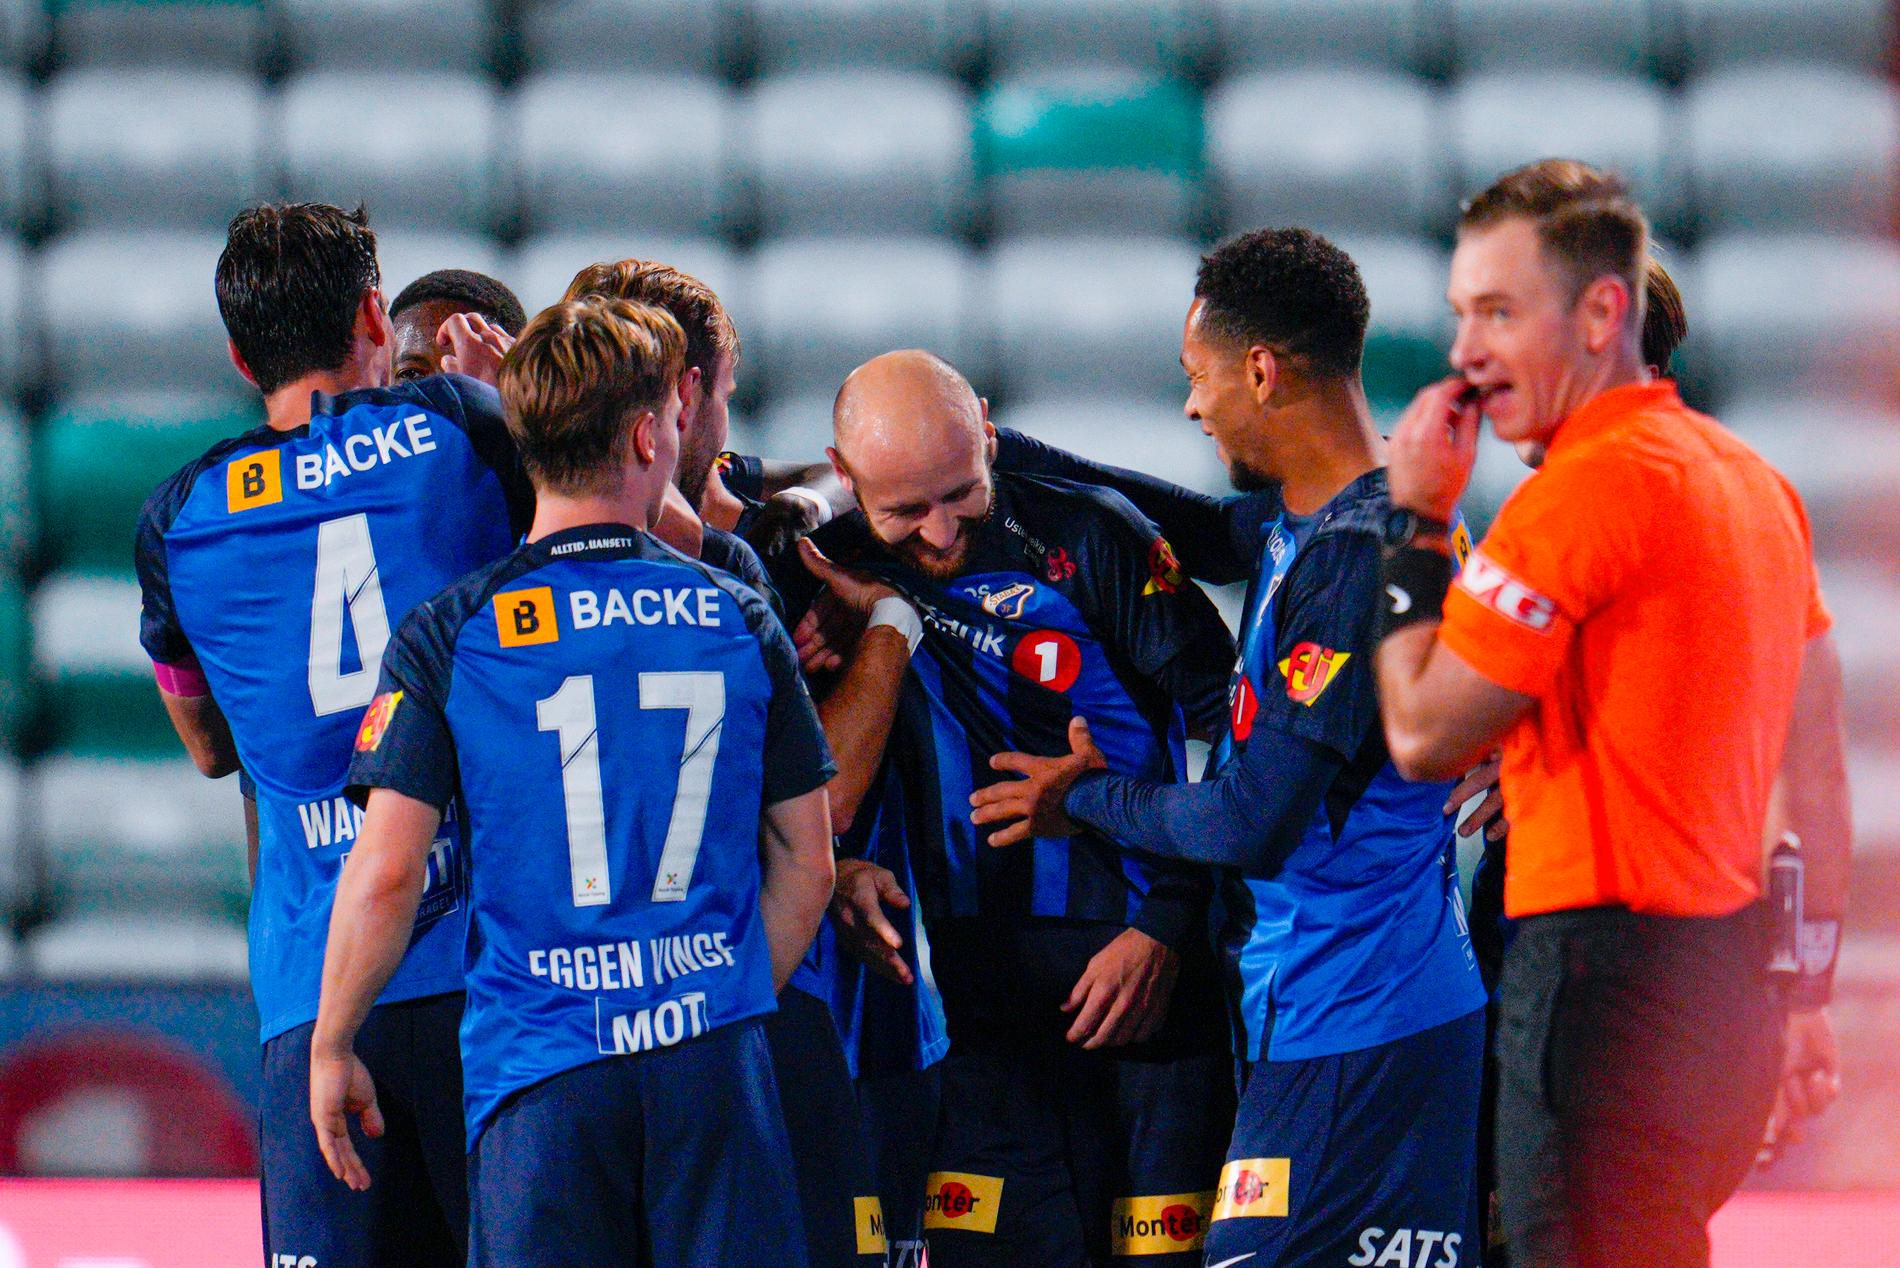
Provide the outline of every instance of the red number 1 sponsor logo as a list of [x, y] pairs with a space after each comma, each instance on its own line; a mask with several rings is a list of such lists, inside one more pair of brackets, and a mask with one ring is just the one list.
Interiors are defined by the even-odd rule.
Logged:
[[1074, 639], [1062, 632], [1045, 630], [1027, 634], [1017, 643], [1011, 658], [1012, 669], [1019, 675], [1057, 692], [1065, 692], [1074, 684], [1081, 670], [1081, 651]]

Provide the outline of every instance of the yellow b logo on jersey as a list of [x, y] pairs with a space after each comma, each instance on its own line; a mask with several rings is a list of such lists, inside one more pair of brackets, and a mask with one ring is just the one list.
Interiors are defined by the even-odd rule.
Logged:
[[494, 596], [493, 604], [500, 645], [504, 648], [557, 642], [559, 633], [551, 587], [543, 587], [500, 593]]
[[282, 498], [281, 465], [281, 452], [274, 449], [248, 455], [233, 461], [227, 466], [227, 496], [228, 514], [280, 502]]

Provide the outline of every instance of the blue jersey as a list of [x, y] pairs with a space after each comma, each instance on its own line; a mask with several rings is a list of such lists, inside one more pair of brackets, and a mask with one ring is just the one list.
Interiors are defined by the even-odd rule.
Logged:
[[863, 565], [906, 593], [922, 614], [925, 637], [912, 661], [891, 742], [903, 785], [907, 848], [928, 919], [1056, 917], [1131, 925], [1178, 949], [1203, 939], [1211, 877], [1203, 868], [1139, 859], [1091, 832], [999, 850], [987, 845], [989, 830], [971, 824], [969, 798], [975, 789], [1008, 777], [988, 767], [991, 756], [1008, 751], [1066, 755], [1070, 719], [1084, 716], [1111, 769], [1157, 781], [1185, 779], [1185, 722], [1208, 731], [1220, 726], [1233, 645], [1211, 602], [1181, 576], [1166, 541], [1120, 495], [1071, 483], [998, 473], [993, 511], [977, 530], [960, 576], [934, 580], [870, 546], [861, 521], [842, 520], [820, 532], [830, 550], [862, 552]]
[[1265, 530], [1258, 570], [1250, 586], [1231, 694], [1231, 736], [1216, 752], [1216, 762], [1237, 762], [1255, 733], [1292, 735], [1329, 749], [1344, 763], [1298, 842], [1274, 876], [1231, 879], [1224, 895], [1229, 922], [1224, 937], [1248, 1059], [1289, 1060], [1348, 1052], [1396, 1040], [1463, 1016], [1485, 1003], [1457, 885], [1451, 822], [1442, 811], [1450, 784], [1406, 782], [1389, 760], [1379, 716], [1373, 663], [1378, 637], [1380, 528], [1390, 508], [1383, 469], [1362, 476], [1309, 519], [1280, 516]]
[[412, 614], [385, 654], [380, 694], [365, 723], [349, 776], [353, 796], [381, 786], [446, 809], [459, 795], [468, 830], [471, 916], [462, 1045], [469, 1145], [511, 1093], [586, 1063], [675, 1044], [774, 1008], [770, 958], [759, 908], [761, 807], [821, 788], [832, 772], [828, 750], [783, 628], [755, 592], [625, 526], [599, 525], [550, 534], [465, 579]]
[[[144, 649], [162, 669], [200, 671], [229, 726], [259, 807], [258, 863], [250, 919], [250, 970], [264, 1040], [314, 1019], [335, 882], [361, 819], [342, 796], [351, 745], [373, 693], [385, 642], [407, 612], [460, 576], [507, 553], [532, 513], [532, 495], [506, 434], [494, 389], [467, 379], [445, 376], [330, 398], [318, 393], [309, 425], [282, 432], [263, 427], [220, 443], [161, 485], [143, 509], [137, 540]], [[458, 844], [451, 824], [433, 854], [416, 939], [380, 1000], [388, 1002], [461, 989], [460, 948], [465, 933]]]

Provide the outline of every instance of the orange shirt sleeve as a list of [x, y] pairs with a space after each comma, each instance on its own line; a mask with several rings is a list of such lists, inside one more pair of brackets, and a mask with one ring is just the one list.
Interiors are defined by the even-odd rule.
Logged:
[[1805, 622], [1806, 638], [1814, 639], [1832, 628], [1833, 618], [1823, 599], [1817, 567], [1813, 563], [1814, 556], [1811, 527], [1804, 504], [1793, 484], [1777, 470], [1775, 477], [1788, 497], [1798, 528], [1800, 540], [1810, 562], [1809, 575], [1809, 592]]
[[1527, 480], [1509, 499], [1449, 593], [1439, 639], [1482, 676], [1500, 686], [1527, 696], [1543, 695], [1566, 658], [1578, 624], [1614, 597], [1642, 562], [1649, 508], [1655, 504], [1646, 483], [1655, 475], [1605, 450], [1564, 459]]

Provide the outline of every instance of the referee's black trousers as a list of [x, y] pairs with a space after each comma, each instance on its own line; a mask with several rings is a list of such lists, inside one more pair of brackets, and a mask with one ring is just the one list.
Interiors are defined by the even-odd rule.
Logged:
[[1755, 905], [1720, 919], [1662, 917], [1605, 906], [1523, 919], [1504, 961], [1498, 1034], [1499, 1090], [1495, 1137], [1503, 1221], [1513, 1268], [1701, 1268], [1710, 1262], [1706, 1224], [1751, 1166], [1771, 1107], [1779, 1070], [1782, 1015], [1766, 977], [1762, 909]]

